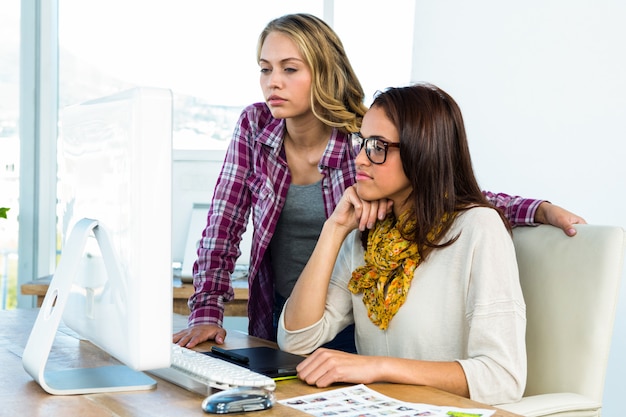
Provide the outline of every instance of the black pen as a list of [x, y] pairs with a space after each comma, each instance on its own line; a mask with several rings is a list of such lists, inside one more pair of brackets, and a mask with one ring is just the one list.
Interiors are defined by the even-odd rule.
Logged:
[[249, 359], [247, 356], [241, 355], [225, 349], [220, 348], [216, 346], [211, 346], [211, 352], [217, 355], [237, 362], [246, 364], [249, 363]]

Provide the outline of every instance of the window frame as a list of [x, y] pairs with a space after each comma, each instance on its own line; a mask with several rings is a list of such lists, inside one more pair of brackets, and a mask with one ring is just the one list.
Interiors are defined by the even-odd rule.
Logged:
[[[56, 152], [58, 109], [58, 0], [21, 0], [20, 31], [20, 115], [19, 119], [20, 155], [20, 193], [18, 251], [18, 287], [31, 280], [52, 274], [56, 265], [56, 193], [57, 173]], [[35, 307], [35, 297], [22, 295], [18, 290], [17, 299], [18, 308]]]

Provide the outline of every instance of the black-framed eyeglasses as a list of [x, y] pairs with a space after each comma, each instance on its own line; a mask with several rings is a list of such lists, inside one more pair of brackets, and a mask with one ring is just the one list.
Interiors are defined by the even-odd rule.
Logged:
[[400, 143], [390, 142], [384, 140], [379, 137], [374, 136], [367, 138], [363, 138], [360, 133], [351, 133], [351, 142], [355, 158], [364, 146], [366, 155], [373, 164], [383, 164], [386, 160], [388, 148], [393, 147], [400, 148]]

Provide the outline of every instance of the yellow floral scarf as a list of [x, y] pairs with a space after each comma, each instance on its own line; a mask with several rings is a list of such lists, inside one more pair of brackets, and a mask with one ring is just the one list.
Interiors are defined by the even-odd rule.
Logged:
[[[403, 223], [404, 217], [410, 213], [406, 211], [396, 223], [395, 216], [390, 215], [382, 221], [377, 222], [376, 227], [369, 232], [365, 258], [366, 264], [356, 269], [353, 273], [347, 288], [354, 294], [363, 293], [363, 302], [367, 309], [370, 320], [382, 330], [386, 330], [391, 320], [405, 301], [408, 292], [416, 269], [421, 257], [416, 243], [404, 239], [397, 225]], [[411, 229], [416, 221], [410, 221], [406, 224], [407, 230]], [[428, 236], [431, 240], [435, 237], [432, 231]]]

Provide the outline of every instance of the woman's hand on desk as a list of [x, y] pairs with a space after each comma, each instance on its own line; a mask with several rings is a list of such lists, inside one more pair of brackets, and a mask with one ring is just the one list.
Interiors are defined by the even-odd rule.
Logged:
[[366, 384], [378, 381], [375, 368], [372, 364], [371, 357], [323, 348], [319, 348], [297, 366], [298, 377], [309, 385], [313, 385], [319, 387], [327, 387], [336, 382], [362, 383]]
[[460, 364], [456, 361], [426, 361], [393, 357], [360, 355], [324, 348], [318, 348], [296, 367], [299, 378], [308, 384], [323, 388], [338, 382], [360, 384], [367, 384], [377, 382], [384, 382], [417, 385], [426, 385], [464, 397], [469, 398], [469, 389], [464, 371]]
[[206, 324], [202, 325], [196, 325], [185, 329], [173, 334], [173, 343], [177, 344], [183, 347], [192, 348], [201, 343], [210, 340], [214, 340], [218, 344], [223, 344], [227, 333], [225, 329], [213, 324]]

